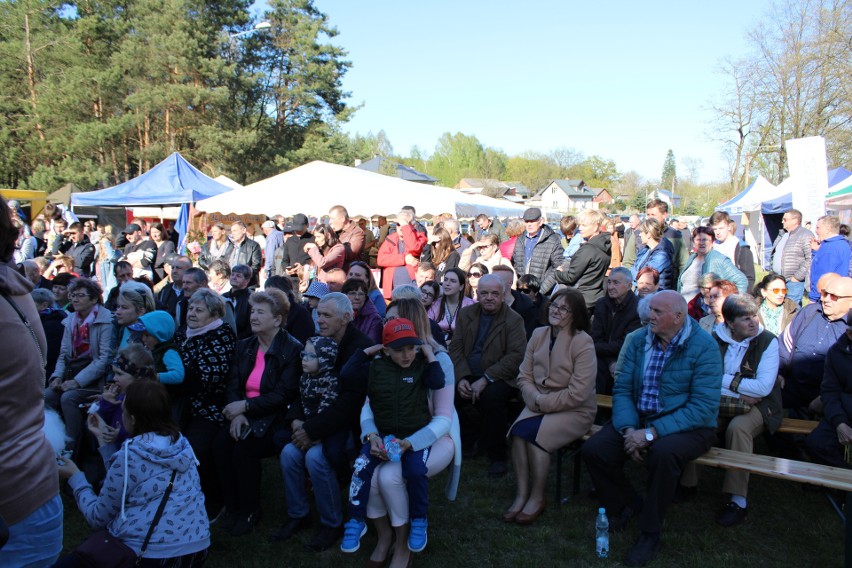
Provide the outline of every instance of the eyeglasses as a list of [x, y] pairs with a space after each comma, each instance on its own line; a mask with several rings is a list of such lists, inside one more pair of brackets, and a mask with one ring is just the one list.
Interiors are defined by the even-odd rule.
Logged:
[[481, 272], [470, 272], [469, 275], [469, 277], [474, 278], [481, 278], [482, 274]]
[[311, 360], [316, 359], [319, 357], [314, 353], [310, 353], [306, 351], [302, 351], [301, 354], [301, 358], [304, 360]]
[[852, 296], [844, 296], [838, 295], [824, 290], [820, 292], [822, 299], [828, 299], [831, 301], [835, 302], [841, 299], [847, 299], [852, 297]]
[[90, 296], [88, 294], [84, 293], [75, 293], [70, 295], [69, 294], [69, 298], [74, 299], [82, 299], [87, 298]]
[[425, 290], [421, 290], [421, 295], [426, 297], [433, 298], [434, 300], [435, 295], [433, 292]]
[[786, 294], [788, 290], [787, 288], [773, 288], [767, 290], [775, 294], [782, 294], [780, 293]]
[[549, 307], [550, 310], [555, 310], [561, 315], [569, 315], [572, 311], [570, 307], [563, 305], [551, 304]]

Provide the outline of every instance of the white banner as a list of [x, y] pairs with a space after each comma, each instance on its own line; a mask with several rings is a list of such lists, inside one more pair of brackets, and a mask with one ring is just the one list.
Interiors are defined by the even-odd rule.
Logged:
[[794, 182], [792, 193], [792, 207], [802, 212], [804, 222], [811, 221], [814, 227], [817, 219], [825, 214], [825, 198], [828, 188], [826, 150], [824, 137], [816, 136], [790, 140], [785, 141], [790, 176], [790, 180]]

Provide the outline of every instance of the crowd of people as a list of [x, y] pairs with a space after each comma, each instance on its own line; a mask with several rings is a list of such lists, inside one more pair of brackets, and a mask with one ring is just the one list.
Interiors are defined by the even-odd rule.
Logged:
[[[801, 213], [790, 209], [772, 249], [769, 271], [755, 284], [755, 259], [730, 216], [720, 211], [691, 231], [668, 219], [668, 204], [655, 199], [624, 225], [592, 209], [562, 219], [557, 233], [535, 207], [505, 224], [481, 214], [470, 236], [451, 215], [438, 215], [429, 231], [406, 206], [392, 223], [381, 216], [373, 229], [339, 205], [315, 223], [305, 215], [277, 216], [257, 225], [215, 223], [197, 254], [182, 254], [166, 226], [136, 218], [119, 233], [51, 204], [29, 223], [14, 203], [0, 202], [0, 311], [10, 354], [0, 362], [0, 380], [8, 393], [0, 442], [0, 514], [11, 535], [0, 551], [0, 566], [53, 566], [62, 550], [61, 479], [93, 529], [105, 530], [141, 558], [141, 566], [201, 566], [210, 554], [211, 527], [238, 538], [253, 532], [264, 511], [261, 481], [264, 458], [279, 458], [288, 514], [267, 537], [282, 544], [312, 525], [311, 500], [319, 523], [305, 546], [316, 553], [334, 546], [355, 554], [370, 522], [379, 536], [368, 565], [405, 566], [428, 545], [428, 479], [448, 469], [446, 496], [455, 499], [463, 460], [485, 457], [490, 478], [514, 472], [515, 498], [502, 514], [504, 523], [534, 524], [547, 507], [545, 495], [551, 453], [581, 438], [596, 421], [604, 426], [581, 449], [597, 495], [610, 516], [610, 531], [621, 531], [637, 516], [640, 535], [625, 557], [626, 565], [642, 566], [657, 555], [666, 508], [695, 494], [699, 472], [688, 464], [716, 443], [751, 453], [756, 435], [776, 432], [783, 415], [822, 420], [805, 441], [773, 436], [774, 451], [845, 468], [852, 435], [848, 316], [852, 301], [850, 245], [836, 216], [820, 217], [814, 235], [803, 227]], [[747, 518], [748, 476], [731, 470], [726, 475], [718, 524], [733, 527]], [[58, 459], [41, 432], [45, 407], [61, 415], [68, 439]], [[628, 459], [648, 466], [647, 492], [640, 496], [623, 472]], [[82, 546], [57, 560], [60, 566], [84, 566]], [[595, 393], [613, 395], [612, 413], [597, 408]]]

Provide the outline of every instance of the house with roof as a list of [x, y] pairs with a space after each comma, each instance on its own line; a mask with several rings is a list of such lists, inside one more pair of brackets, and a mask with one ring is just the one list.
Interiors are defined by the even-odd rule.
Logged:
[[532, 200], [537, 201], [545, 208], [562, 212], [574, 211], [576, 212], [591, 209], [596, 209], [600, 206], [595, 201], [596, 193], [587, 186], [583, 180], [563, 180], [553, 180], [533, 196]]
[[500, 198], [508, 194], [512, 188], [506, 183], [496, 179], [488, 178], [463, 178], [456, 184], [454, 188], [466, 193], [477, 193], [491, 197]]
[[594, 203], [603, 204], [607, 204], [612, 203], [616, 200], [611, 193], [607, 189], [603, 188], [589, 188], [595, 195], [594, 199]]
[[[682, 196], [673, 194], [671, 191], [663, 189], [658, 189], [648, 193], [648, 200], [655, 199], [659, 199], [667, 203], [675, 211], [680, 209], [681, 205]], [[670, 211], [671, 214], [674, 211]]]
[[361, 169], [375, 173], [398, 177], [404, 180], [431, 185], [435, 185], [438, 181], [438, 179], [401, 164], [389, 160], [380, 156], [377, 156], [367, 161], [360, 163], [356, 160], [355, 168]]

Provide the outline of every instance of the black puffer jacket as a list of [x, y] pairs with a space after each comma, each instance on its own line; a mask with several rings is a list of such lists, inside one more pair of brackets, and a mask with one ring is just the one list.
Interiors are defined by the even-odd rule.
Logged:
[[532, 258], [527, 262], [525, 251], [526, 233], [522, 233], [516, 240], [512, 260], [514, 268], [518, 276], [529, 274], [536, 276], [542, 284], [540, 290], [543, 295], [548, 295], [556, 283], [555, 272], [563, 260], [563, 250], [560, 237], [546, 224], [542, 226], [540, 238], [533, 249]]
[[852, 342], [845, 333], [828, 351], [825, 361], [825, 373], [821, 388], [820, 396], [824, 406], [825, 420], [835, 429], [842, 424], [852, 424]]
[[[249, 399], [246, 415], [250, 422], [253, 434], [261, 438], [271, 426], [275, 430], [286, 426], [284, 416], [291, 404], [299, 398], [299, 382], [301, 374], [301, 356], [302, 344], [286, 331], [282, 329], [277, 333], [264, 357], [265, 366], [261, 379], [259, 396]], [[259, 344], [257, 336], [253, 335], [236, 343], [226, 394], [226, 402], [229, 403], [246, 399], [246, 383], [255, 365]]]
[[604, 232], [593, 237], [587, 242], [581, 245], [571, 259], [567, 269], [560, 269], [556, 271], [556, 279], [559, 283], [574, 287], [583, 294], [587, 308], [591, 309], [604, 293], [604, 285], [606, 273], [609, 268], [611, 259], [611, 236], [609, 232]]

